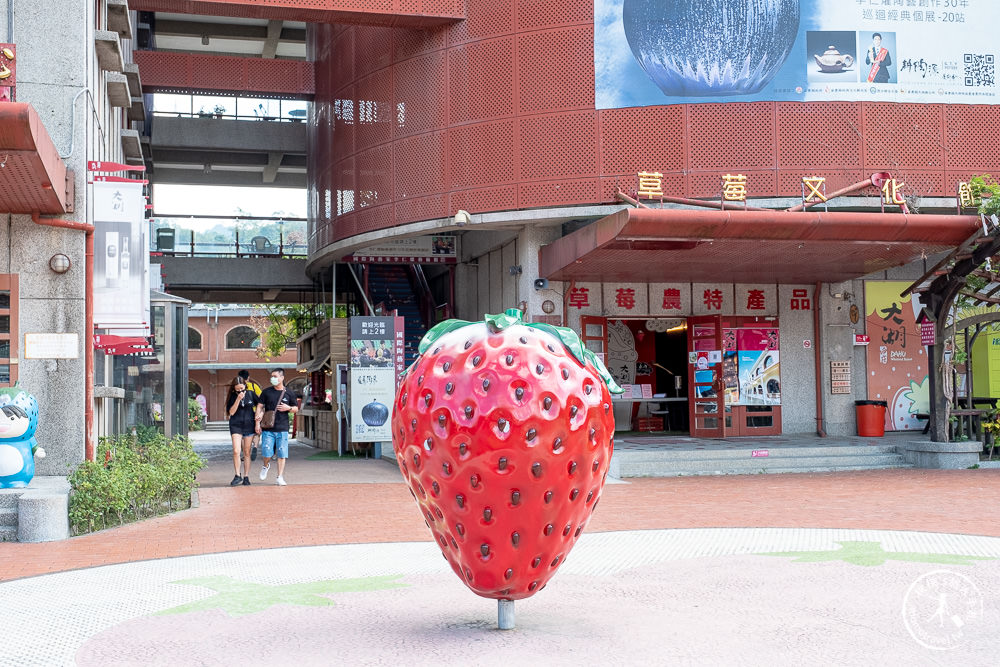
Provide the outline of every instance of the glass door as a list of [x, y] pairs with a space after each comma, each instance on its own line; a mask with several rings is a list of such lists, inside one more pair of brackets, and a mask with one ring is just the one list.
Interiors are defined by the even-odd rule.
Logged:
[[690, 429], [692, 437], [721, 438], [725, 436], [725, 385], [723, 381], [723, 338], [721, 316], [699, 316], [688, 318], [689, 384], [689, 413]]

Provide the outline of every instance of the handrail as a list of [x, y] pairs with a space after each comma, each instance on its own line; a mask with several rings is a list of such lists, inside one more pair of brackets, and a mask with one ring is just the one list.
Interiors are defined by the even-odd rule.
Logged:
[[434, 301], [433, 295], [421, 265], [415, 263], [410, 265], [410, 269], [419, 292], [417, 296], [420, 301], [424, 324], [429, 328], [433, 323], [433, 316], [436, 305]]

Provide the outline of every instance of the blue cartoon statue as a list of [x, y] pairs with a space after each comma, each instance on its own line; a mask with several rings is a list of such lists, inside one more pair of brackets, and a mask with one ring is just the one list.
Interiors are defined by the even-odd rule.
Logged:
[[0, 488], [25, 488], [34, 476], [34, 457], [44, 458], [45, 452], [38, 445], [34, 436], [38, 422], [38, 404], [35, 397], [16, 387], [12, 389], [0, 390]]

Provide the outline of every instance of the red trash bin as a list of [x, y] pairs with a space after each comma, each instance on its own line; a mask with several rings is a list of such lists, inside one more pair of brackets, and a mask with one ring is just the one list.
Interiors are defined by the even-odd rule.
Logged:
[[857, 423], [858, 436], [874, 437], [879, 437], [884, 436], [885, 428], [885, 417], [887, 409], [887, 402], [875, 400], [855, 400]]

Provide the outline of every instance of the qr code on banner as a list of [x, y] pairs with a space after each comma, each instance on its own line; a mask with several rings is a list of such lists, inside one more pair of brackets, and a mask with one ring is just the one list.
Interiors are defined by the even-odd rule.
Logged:
[[995, 58], [993, 54], [972, 54], [966, 53], [964, 56], [964, 78], [966, 86], [983, 87], [991, 87], [995, 85]]

